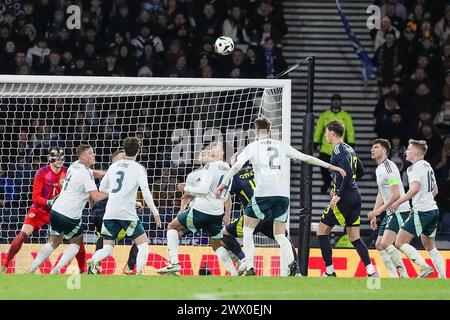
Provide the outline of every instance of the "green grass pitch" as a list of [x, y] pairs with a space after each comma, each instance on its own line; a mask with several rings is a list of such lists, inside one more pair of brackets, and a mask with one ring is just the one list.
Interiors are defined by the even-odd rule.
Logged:
[[[211, 277], [189, 276], [104, 276], [82, 275], [79, 280], [80, 289], [69, 289], [67, 285], [70, 276], [38, 275], [0, 275], [0, 299], [117, 299], [121, 300], [132, 299], [171, 300], [206, 300], [210, 299], [253, 300], [272, 299], [295, 300], [312, 299], [316, 300], [329, 299], [365, 299], [369, 300], [386, 299], [450, 299], [450, 279], [381, 279], [377, 284], [376, 279], [356, 278], [312, 278], [246, 277]], [[76, 281], [72, 281], [72, 286], [76, 285]]]

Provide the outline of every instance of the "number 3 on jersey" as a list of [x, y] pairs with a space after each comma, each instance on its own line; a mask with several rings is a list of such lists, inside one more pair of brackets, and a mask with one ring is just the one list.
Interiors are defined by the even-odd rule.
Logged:
[[123, 181], [124, 179], [124, 175], [125, 175], [123, 171], [119, 171], [116, 173], [117, 177], [116, 182], [117, 183], [117, 187], [115, 189], [111, 190], [111, 193], [116, 193], [121, 190]]

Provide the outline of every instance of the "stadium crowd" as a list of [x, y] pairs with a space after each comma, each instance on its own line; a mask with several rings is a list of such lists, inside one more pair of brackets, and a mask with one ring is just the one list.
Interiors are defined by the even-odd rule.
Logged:
[[389, 139], [393, 148], [390, 159], [395, 162], [405, 177], [407, 165], [404, 154], [408, 140], [412, 138], [426, 140], [429, 148], [425, 158], [434, 168], [439, 189], [439, 193], [436, 199], [440, 208], [441, 215], [450, 212], [450, 5], [445, 6], [445, 1], [419, 0], [409, 1], [386, 0], [374, 2], [381, 7], [381, 30], [373, 30], [371, 34], [375, 44], [374, 64], [377, 68], [376, 75], [381, 96], [374, 111], [374, 117], [376, 121], [375, 130], [379, 137]]
[[[281, 41], [287, 30], [281, 11], [281, 1], [265, 0], [230, 1], [226, 0], [209, 1], [177, 0], [116, 0], [112, 1], [98, 0], [71, 1], [67, 0], [51, 1], [47, 0], [21, 1], [3, 1], [0, 14], [0, 74], [19, 74], [125, 76], [139, 76], [263, 78], [271, 78], [284, 68], [285, 62], [281, 54]], [[213, 49], [215, 39], [221, 35], [229, 36], [234, 40], [236, 48], [224, 64]], [[74, 4], [81, 7], [81, 30], [68, 30], [66, 23], [67, 17], [66, 8]]]
[[[254, 1], [160, 0], [113, 0], [53, 1], [45, 0], [21, 1], [9, 0], [0, 4], [0, 74], [39, 75], [174, 77], [272, 78], [287, 66], [281, 52], [281, 42], [287, 31], [281, 12], [281, 1], [267, 0]], [[169, 114], [163, 114], [163, 108], [151, 108], [150, 103], [161, 105], [166, 97], [157, 102], [148, 97], [145, 106], [138, 96], [135, 101], [108, 101], [100, 99], [32, 99], [2, 100], [1, 104], [15, 104], [16, 108], [0, 111], [0, 132], [2, 139], [0, 178], [0, 207], [3, 207], [3, 226], [19, 223], [24, 212], [17, 213], [17, 208], [28, 208], [30, 199], [23, 196], [29, 194], [34, 173], [45, 160], [48, 148], [57, 144], [65, 148], [67, 153], [83, 141], [96, 141], [97, 156], [105, 166], [109, 163], [109, 157], [127, 133], [133, 132], [143, 140], [143, 161], [154, 179], [157, 205], [163, 207], [177, 207], [179, 196], [175, 186], [177, 178], [193, 168], [181, 165], [171, 152], [173, 146], [180, 141], [171, 141], [171, 135], [177, 123], [191, 124], [189, 120], [202, 120], [207, 126], [211, 116], [217, 111], [230, 120], [230, 111], [242, 117], [249, 113], [235, 104], [223, 100], [205, 99], [202, 107], [187, 108], [179, 103], [171, 105]], [[221, 35], [229, 36], [235, 41], [235, 49], [231, 55], [224, 57], [214, 52], [214, 41]], [[66, 22], [69, 16], [65, 9], [71, 5], [78, 5], [81, 9], [81, 29], [69, 30]], [[224, 127], [234, 124], [215, 121], [214, 127]], [[130, 119], [139, 119], [137, 125], [131, 126]], [[23, 108], [32, 109], [30, 113], [22, 113]], [[82, 106], [76, 112], [72, 105]], [[70, 162], [75, 155], [68, 154]], [[111, 107], [119, 102], [120, 108]], [[209, 110], [200, 115], [200, 110]]]

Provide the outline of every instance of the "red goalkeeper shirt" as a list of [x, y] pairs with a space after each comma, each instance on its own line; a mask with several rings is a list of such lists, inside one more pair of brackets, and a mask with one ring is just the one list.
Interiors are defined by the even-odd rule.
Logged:
[[40, 168], [36, 173], [34, 178], [32, 195], [32, 199], [33, 203], [31, 207], [36, 209], [40, 209], [50, 213], [50, 207], [45, 203], [49, 200], [53, 198], [60, 193], [62, 186], [62, 182], [66, 176], [67, 168], [62, 166], [61, 170], [57, 174], [52, 171], [50, 164], [49, 164], [44, 167]]

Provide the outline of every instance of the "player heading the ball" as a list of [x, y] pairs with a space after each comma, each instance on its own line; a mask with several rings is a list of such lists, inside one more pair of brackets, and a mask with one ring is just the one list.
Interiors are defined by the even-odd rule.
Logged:
[[271, 138], [271, 121], [264, 117], [260, 117], [255, 120], [255, 128], [257, 141], [251, 143], [242, 151], [237, 160], [216, 190], [216, 196], [220, 196], [232, 177], [249, 161], [253, 166], [255, 177], [255, 189], [254, 194], [246, 208], [244, 220], [243, 235], [244, 252], [247, 264], [247, 275], [255, 275], [254, 264], [254, 245], [253, 234], [256, 226], [271, 210], [274, 218], [273, 234], [281, 249], [280, 276], [286, 276], [294, 271], [294, 256], [291, 249], [291, 244], [285, 233], [286, 223], [288, 214], [290, 190], [289, 171], [289, 159], [297, 159], [312, 165], [321, 166], [345, 175], [345, 171], [339, 168], [314, 157], [301, 153], [289, 145]]

